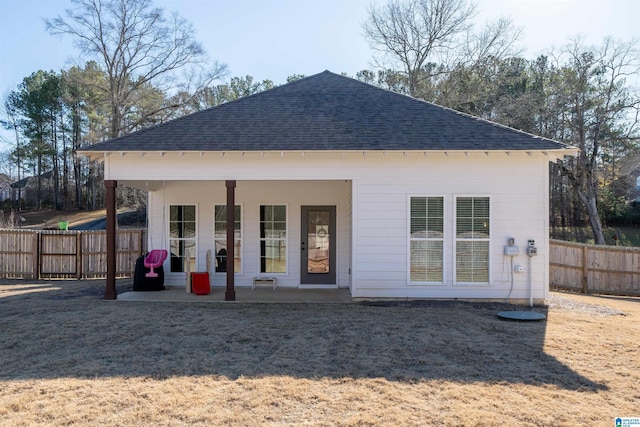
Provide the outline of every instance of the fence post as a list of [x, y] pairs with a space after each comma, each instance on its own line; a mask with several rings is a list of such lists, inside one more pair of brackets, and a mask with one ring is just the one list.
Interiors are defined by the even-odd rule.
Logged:
[[37, 236], [37, 245], [38, 259], [36, 273], [36, 280], [40, 280], [41, 278], [42, 262], [42, 237], [43, 233], [38, 231]]
[[33, 270], [32, 279], [37, 280], [39, 275], [38, 273], [39, 269], [40, 258], [39, 251], [39, 232], [34, 230], [33, 235], [32, 251], [33, 257]]
[[583, 272], [582, 289], [582, 293], [587, 294], [589, 286], [588, 285], [588, 246], [585, 244], [583, 247], [583, 257], [582, 255], [583, 261]]
[[82, 234], [81, 232], [77, 232], [76, 237], [76, 277], [79, 281], [82, 277], [82, 265], [83, 267], [82, 258]]

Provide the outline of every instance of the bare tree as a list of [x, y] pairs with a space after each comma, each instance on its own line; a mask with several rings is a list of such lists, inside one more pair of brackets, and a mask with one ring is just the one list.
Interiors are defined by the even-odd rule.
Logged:
[[561, 170], [577, 193], [588, 214], [596, 244], [606, 244], [598, 206], [598, 195], [603, 183], [605, 166], [612, 163], [613, 154], [626, 144], [629, 152], [639, 141], [637, 125], [638, 112], [640, 108], [640, 96], [627, 85], [626, 79], [637, 75], [640, 71], [640, 58], [635, 41], [624, 43], [606, 39], [600, 47], [585, 47], [580, 39], [576, 39], [564, 49], [559, 58], [565, 65], [559, 65], [554, 87], [551, 108], [561, 118], [564, 130], [557, 137], [581, 148], [575, 162], [561, 163]]
[[522, 52], [521, 46], [517, 44], [521, 37], [523, 32], [522, 28], [514, 26], [510, 18], [500, 16], [497, 20], [486, 22], [479, 31], [467, 31], [466, 38], [461, 50], [461, 54], [456, 63], [460, 63], [470, 66], [474, 66], [488, 59], [493, 60], [502, 60], [520, 55]]
[[457, 47], [459, 42], [459, 36], [463, 35], [471, 26], [471, 21], [475, 14], [475, 6], [466, 0], [393, 0], [381, 7], [370, 7], [368, 19], [363, 27], [365, 34], [373, 48], [389, 55], [391, 59], [401, 65], [408, 78], [410, 94], [414, 96], [422, 79], [426, 77], [423, 72], [428, 63], [434, 61], [440, 56]]
[[[188, 93], [194, 93], [200, 88], [207, 86], [225, 72], [225, 66], [217, 63], [210, 65], [202, 46], [193, 38], [194, 31], [191, 24], [176, 14], [167, 19], [162, 9], [153, 7], [152, 0], [72, 0], [74, 7], [66, 10], [64, 16], [45, 21], [50, 34], [71, 35], [82, 53], [94, 56], [109, 77], [99, 88], [108, 95], [111, 110], [109, 137], [116, 137], [139, 124], [124, 121], [129, 109], [139, 101], [135, 98], [151, 84], [162, 91], [169, 92], [179, 85], [188, 86]], [[164, 110], [169, 110], [178, 106], [165, 104], [155, 111], [149, 111], [148, 115], [155, 115]]]

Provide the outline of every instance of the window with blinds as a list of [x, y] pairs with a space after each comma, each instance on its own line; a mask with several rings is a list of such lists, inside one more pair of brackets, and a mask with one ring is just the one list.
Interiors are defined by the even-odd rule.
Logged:
[[489, 251], [490, 229], [490, 202], [489, 197], [456, 197], [456, 233], [455, 237], [456, 251], [456, 284], [489, 284]]
[[410, 283], [420, 284], [427, 283], [434, 283], [441, 284], [443, 280], [443, 249], [444, 227], [444, 202], [443, 197], [410, 197], [410, 204], [410, 279]]

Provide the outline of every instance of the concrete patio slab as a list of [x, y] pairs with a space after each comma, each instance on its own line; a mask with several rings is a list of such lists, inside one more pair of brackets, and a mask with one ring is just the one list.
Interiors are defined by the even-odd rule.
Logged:
[[273, 288], [236, 288], [236, 301], [224, 301], [225, 288], [212, 288], [210, 295], [198, 295], [191, 293], [187, 293], [183, 287], [169, 287], [163, 291], [147, 292], [125, 292], [117, 296], [118, 301], [170, 302], [198, 302], [235, 303], [335, 303], [344, 304], [353, 302], [348, 289], [321, 289]]

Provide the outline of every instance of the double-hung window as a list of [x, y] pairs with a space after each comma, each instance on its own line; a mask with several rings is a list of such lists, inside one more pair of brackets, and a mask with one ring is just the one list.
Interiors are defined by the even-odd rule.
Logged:
[[410, 273], [409, 282], [413, 284], [430, 283], [439, 284], [443, 283], [443, 248], [444, 226], [444, 197], [410, 197], [410, 234], [409, 238], [410, 254]]
[[[215, 259], [215, 272], [226, 272], [226, 260], [229, 249], [227, 246], [227, 209], [226, 205], [214, 205], [214, 237]], [[241, 253], [242, 243], [242, 220], [241, 216], [242, 210], [240, 205], [236, 205], [234, 211], [234, 246], [233, 250], [234, 258], [234, 273], [242, 273]]]
[[189, 263], [190, 271], [196, 271], [196, 205], [170, 205], [169, 228], [170, 262], [170, 272], [182, 272], [186, 271], [186, 263]]
[[490, 233], [490, 197], [456, 197], [456, 234], [455, 238], [456, 250], [456, 284], [489, 284], [489, 255]]
[[287, 270], [287, 209], [285, 205], [260, 205], [260, 273], [285, 273]]

